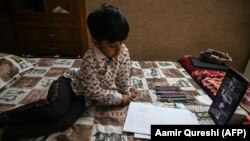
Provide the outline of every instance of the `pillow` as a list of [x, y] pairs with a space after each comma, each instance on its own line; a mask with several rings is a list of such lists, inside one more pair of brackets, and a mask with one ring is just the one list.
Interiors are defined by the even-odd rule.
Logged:
[[25, 60], [25, 59], [15, 55], [8, 54], [4, 54], [0, 53], [0, 89], [1, 89], [13, 80], [14, 78], [19, 76], [19, 74], [24, 72], [34, 67], [31, 63]]

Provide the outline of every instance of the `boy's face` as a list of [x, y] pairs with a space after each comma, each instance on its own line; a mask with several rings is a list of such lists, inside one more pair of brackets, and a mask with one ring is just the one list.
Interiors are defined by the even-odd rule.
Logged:
[[104, 55], [111, 59], [112, 58], [117, 58], [119, 55], [122, 47], [122, 43], [124, 42], [118, 41], [111, 43], [109, 41], [105, 40], [102, 41], [97, 43], [98, 42], [94, 42], [97, 47], [101, 50]]

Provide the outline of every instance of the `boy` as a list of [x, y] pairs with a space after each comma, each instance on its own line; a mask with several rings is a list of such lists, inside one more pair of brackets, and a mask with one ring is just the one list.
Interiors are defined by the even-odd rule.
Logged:
[[[92, 42], [94, 43], [95, 47], [90, 48], [86, 53], [81, 64], [80, 70], [76, 72], [71, 72], [70, 74], [72, 81], [72, 87], [74, 91], [78, 94], [84, 93], [85, 101], [87, 106], [91, 104], [93, 100], [99, 103], [107, 105], [117, 105], [121, 103], [124, 105], [128, 104], [132, 99], [129, 95], [121, 95], [129, 91], [129, 86], [127, 86], [131, 67], [129, 54], [127, 49], [123, 42], [127, 37], [129, 30], [129, 26], [126, 19], [118, 9], [112, 6], [108, 5], [102, 5], [100, 8], [92, 12], [88, 17], [87, 21], [89, 30], [91, 34], [92, 38]], [[112, 90], [116, 88], [116, 86], [119, 92]]]
[[56, 132], [65, 130], [73, 124], [89, 106], [95, 103], [107, 105], [127, 105], [136, 95], [135, 89], [131, 88], [127, 85], [128, 83], [131, 65], [128, 50], [123, 42], [127, 37], [129, 30], [129, 26], [126, 19], [116, 7], [109, 5], [103, 5], [91, 13], [89, 14], [87, 21], [89, 30], [91, 34], [93, 43], [96, 46], [88, 49], [84, 56], [79, 70], [66, 73], [52, 84], [49, 90], [47, 100], [42, 100], [28, 104], [17, 109], [5, 112], [0, 114], [0, 140], [16, 140], [25, 137], [36, 137], [50, 134]]

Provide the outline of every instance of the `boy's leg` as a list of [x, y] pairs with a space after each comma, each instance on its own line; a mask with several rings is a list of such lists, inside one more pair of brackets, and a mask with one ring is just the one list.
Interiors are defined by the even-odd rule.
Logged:
[[49, 97], [52, 95], [57, 95], [55, 99], [51, 101], [47, 99], [46, 100], [42, 100], [25, 105], [13, 110], [9, 111], [5, 113], [1, 113], [1, 114], [3, 116], [2, 120], [0, 116], [0, 122], [11, 123], [17, 123], [22, 122], [39, 120], [44, 119], [55, 119], [64, 116], [68, 110], [69, 106], [70, 96], [75, 94], [73, 92], [70, 84], [70, 80], [64, 77], [60, 77], [59, 79], [52, 84], [49, 91], [48, 96]]
[[81, 99], [75, 96], [72, 97], [70, 101], [70, 105], [67, 114], [60, 118], [52, 120], [46, 120], [30, 122], [9, 125], [4, 128], [3, 133], [3, 141], [7, 141], [14, 140], [22, 138], [37, 137], [45, 135], [48, 135], [59, 131], [63, 131], [70, 127], [81, 115], [84, 112], [85, 108], [85, 102]]

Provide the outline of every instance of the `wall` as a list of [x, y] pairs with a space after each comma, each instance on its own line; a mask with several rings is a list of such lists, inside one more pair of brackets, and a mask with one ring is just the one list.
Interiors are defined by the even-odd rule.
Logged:
[[1, 30], [0, 37], [0, 52], [3, 53], [7, 53], [19, 55], [20, 52], [18, 46], [17, 47], [17, 42], [16, 40], [14, 28], [10, 17], [10, 10], [8, 5], [8, 1], [4, 0], [0, 0], [0, 32]]
[[250, 81], [250, 57], [248, 61], [248, 62], [244, 71], [243, 75]]
[[86, 0], [87, 15], [92, 10], [104, 2], [113, 4], [121, 9], [121, 10], [128, 19], [131, 29], [126, 44], [130, 51], [131, 57], [134, 60], [168, 60], [175, 61], [183, 55], [192, 55], [197, 56], [202, 49], [211, 48], [221, 51], [228, 52], [233, 59], [233, 62], [229, 64], [241, 72], [242, 72], [247, 63], [250, 53], [250, 1], [244, 0]]

